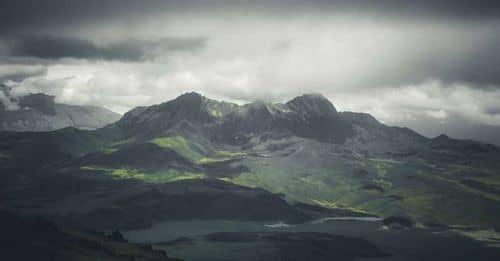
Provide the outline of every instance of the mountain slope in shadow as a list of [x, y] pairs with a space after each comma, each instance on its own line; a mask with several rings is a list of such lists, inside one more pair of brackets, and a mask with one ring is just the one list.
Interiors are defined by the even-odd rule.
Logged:
[[150, 245], [139, 245], [128, 243], [118, 230], [109, 235], [103, 233], [82, 231], [58, 226], [42, 218], [36, 217], [20, 217], [4, 211], [0, 213], [0, 226], [2, 233], [0, 234], [1, 254], [2, 260], [39, 260], [43, 261], [47, 260], [117, 260], [128, 260], [161, 261], [180, 260], [169, 258], [163, 250], [153, 250]]

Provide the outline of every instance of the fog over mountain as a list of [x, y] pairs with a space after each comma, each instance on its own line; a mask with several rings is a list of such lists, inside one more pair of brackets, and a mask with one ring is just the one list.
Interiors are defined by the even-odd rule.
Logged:
[[89, 130], [103, 127], [118, 120], [121, 115], [101, 107], [87, 105], [85, 106], [62, 104], [54, 102], [55, 97], [41, 93], [32, 93], [21, 96], [15, 96], [11, 95], [11, 89], [0, 84], [0, 131], [51, 131], [69, 127]]

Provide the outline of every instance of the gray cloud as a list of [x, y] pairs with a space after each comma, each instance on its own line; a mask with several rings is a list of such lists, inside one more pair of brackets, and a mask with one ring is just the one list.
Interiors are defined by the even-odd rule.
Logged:
[[46, 74], [47, 70], [46, 66], [40, 65], [34, 65], [12, 64], [0, 64], [0, 84], [7, 81], [7, 80], [19, 82], [27, 78], [32, 77], [40, 76]]
[[[271, 48], [286, 55], [297, 44], [296, 35], [301, 34], [316, 42], [315, 36], [333, 35], [331, 52], [335, 52], [335, 22], [332, 17], [349, 17], [389, 26], [370, 32], [380, 43], [373, 43], [381, 53], [365, 53], [367, 61], [378, 59], [378, 64], [363, 62], [359, 70], [373, 71], [372, 76], [365, 78], [366, 72], [358, 72], [357, 80], [346, 82], [326, 80], [307, 84], [315, 88], [321, 88], [327, 85], [341, 85], [346, 88], [358, 88], [416, 83], [429, 79], [438, 79], [443, 81], [468, 83], [477, 88], [497, 88], [500, 84], [500, 3], [496, 1], [439, 0], [435, 1], [387, 0], [364, 1], [360, 0], [266, 1], [230, 1], [226, 0], [206, 1], [168, 1], [152, 0], [144, 2], [131, 0], [85, 1], [68, 0], [36, 1], [21, 0], [0, 2], [0, 33], [12, 42], [5, 56], [20, 56], [49, 59], [70, 58], [139, 61], [164, 57], [171, 52], [200, 50], [206, 46], [206, 39], [198, 35], [206, 35], [212, 38], [224, 38], [228, 43], [218, 43], [222, 49], [228, 49], [225, 57], [233, 55], [232, 49], [241, 45], [241, 55], [248, 59], [246, 51], [251, 51], [245, 43], [227, 36], [242, 34], [255, 35], [254, 39], [240, 39], [258, 45], [271, 39], [276, 40]], [[341, 59], [337, 61], [347, 67], [352, 60], [359, 59], [356, 48], [371, 48], [351, 40], [352, 47], [346, 51], [348, 63]], [[286, 27], [298, 21], [308, 24], [301, 30], [285, 32]], [[273, 85], [289, 84], [262, 71], [260, 77], [270, 78]], [[318, 30], [332, 24], [333, 28], [308, 37], [304, 30]], [[346, 26], [356, 36], [358, 28], [366, 26], [353, 23]], [[255, 28], [241, 28], [244, 23], [256, 23]], [[347, 32], [337, 36], [342, 40], [352, 38]], [[387, 39], [376, 36], [380, 33], [387, 34]], [[294, 85], [305, 84], [298, 79]], [[259, 29], [269, 34], [260, 35]], [[327, 75], [316, 75], [316, 79]], [[317, 48], [312, 43], [309, 48]], [[364, 38], [357, 41], [370, 41]], [[301, 70], [309, 70], [301, 68], [290, 68]], [[329, 59], [339, 59], [333, 56]]]
[[194, 51], [202, 48], [205, 44], [205, 39], [200, 37], [196, 38], [164, 38], [153, 41], [135, 40], [121, 41], [104, 45], [98, 45], [88, 40], [75, 38], [48, 36], [31, 35], [27, 36], [10, 37], [7, 41], [10, 45], [8, 52], [8, 56], [32, 57], [36, 58], [49, 59], [71, 58], [135, 61], [143, 60], [151, 57], [156, 52], [167, 53], [165, 52], [188, 51]]
[[494, 116], [500, 115], [500, 104], [497, 105], [499, 106], [485, 108], [484, 112], [487, 114]]
[[[449, 49], [453, 49], [456, 46], [461, 46], [460, 54], [455, 53], [456, 51], [449, 53], [445, 51], [446, 56], [435, 55], [435, 59], [430, 59], [425, 66], [429, 72], [434, 72], [428, 74], [434, 78], [438, 78], [445, 81], [469, 83], [477, 87], [485, 87], [490, 88], [495, 86], [500, 87], [500, 28], [483, 31], [484, 28], [478, 27], [473, 29], [483, 33], [472, 34], [469, 36], [480, 38], [469, 41], [466, 39], [460, 39], [461, 41], [454, 43], [451, 40]], [[494, 26], [500, 26], [499, 22]]]

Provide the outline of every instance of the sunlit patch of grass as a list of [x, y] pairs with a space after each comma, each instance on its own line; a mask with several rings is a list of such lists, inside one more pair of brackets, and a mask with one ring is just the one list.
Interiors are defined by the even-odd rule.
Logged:
[[174, 136], [171, 137], [156, 138], [150, 141], [150, 142], [159, 146], [163, 148], [167, 148], [172, 149], [188, 159], [194, 162], [198, 161], [204, 157], [200, 153], [203, 149], [200, 144], [195, 144], [189, 141], [181, 136]]
[[169, 170], [169, 171], [156, 174], [152, 175], [150, 181], [157, 182], [171, 182], [183, 180], [198, 179], [202, 179], [206, 178], [206, 175], [202, 173], [187, 172], [174, 170]]
[[202, 164], [207, 164], [211, 163], [222, 162], [235, 159], [240, 158], [248, 154], [241, 152], [221, 151], [214, 151], [215, 157], [204, 157], [198, 160], [197, 163]]
[[374, 159], [370, 159], [376, 169], [377, 173], [377, 178], [373, 180], [377, 185], [385, 189], [389, 189], [392, 187], [392, 183], [390, 181], [386, 180], [387, 171], [395, 165], [400, 163], [401, 162], [390, 159], [372, 158]]
[[242, 157], [248, 155], [244, 152], [237, 152], [225, 151], [219, 150], [214, 152], [220, 157]]
[[392, 183], [388, 181], [383, 178], [377, 178], [373, 180], [376, 185], [386, 190], [391, 188], [393, 184]]
[[221, 115], [223, 115], [221, 111], [216, 109], [212, 109], [210, 112], [212, 116], [219, 118], [223, 116]]
[[442, 182], [446, 183], [454, 188], [464, 192], [478, 194], [486, 198], [497, 201], [500, 201], [500, 196], [483, 191], [467, 186], [463, 184], [459, 181], [451, 179], [437, 175], [429, 173], [425, 173], [425, 175], [422, 171], [418, 171], [415, 173], [419, 176], [424, 178]]
[[361, 209], [351, 207], [347, 207], [344, 205], [336, 202], [336, 201], [327, 200], [315, 199], [310, 200], [315, 204], [325, 208], [334, 209], [341, 209], [348, 210], [354, 212], [366, 214], [368, 214], [370, 213]]
[[470, 179], [486, 184], [500, 188], [500, 173], [496, 174], [491, 174], [491, 176], [485, 177], [470, 177]]
[[[494, 206], [494, 202], [485, 199], [481, 193], [465, 186], [458, 181], [450, 180], [430, 172], [415, 171], [412, 175], [416, 177], [412, 183], [402, 186], [395, 187], [390, 193], [400, 196], [404, 199], [393, 203], [397, 205], [410, 217], [415, 220], [419, 220], [423, 222], [428, 222], [446, 224], [460, 224], [464, 225], [485, 224], [491, 224], [493, 220], [487, 210], [488, 206]], [[486, 202], [488, 203], [475, 204], [478, 202]]]
[[234, 185], [234, 183], [231, 178], [225, 177], [220, 177], [216, 179], [229, 183], [233, 183]]
[[[225, 179], [225, 181], [248, 187], [259, 187], [274, 193], [281, 193], [285, 195], [285, 199], [290, 202], [299, 202], [314, 203], [312, 199], [325, 200], [329, 200], [336, 199], [351, 190], [351, 186], [343, 181], [333, 178], [335, 182], [329, 179], [328, 173], [316, 173], [313, 175], [296, 175], [292, 173], [279, 173], [279, 169], [275, 170], [275, 173], [271, 173], [264, 170], [253, 169], [252, 172], [243, 173], [235, 177]], [[312, 170], [313, 173], [318, 170]]]
[[383, 163], [392, 165], [401, 163], [402, 162], [393, 159], [383, 158], [370, 158], [370, 159], [372, 162]]
[[229, 157], [216, 158], [204, 157], [198, 160], [199, 165], [200, 164], [207, 164], [211, 163], [222, 162], [227, 161], [233, 159]]
[[175, 150], [177, 152], [194, 163], [200, 164], [204, 164], [227, 161], [236, 158], [242, 157], [247, 154], [243, 152], [235, 152], [219, 150], [213, 151], [206, 151], [200, 144], [194, 143], [181, 136], [174, 136], [172, 137], [168, 137], [156, 138], [150, 141], [150, 142], [159, 146], [163, 148], [167, 148]]
[[308, 176], [306, 177], [301, 177], [298, 179], [304, 183], [305, 184], [314, 187], [318, 189], [322, 188], [326, 185], [322, 181], [316, 178], [310, 177], [312, 176]]
[[104, 175], [108, 175], [118, 179], [136, 179], [152, 183], [161, 183], [192, 179], [201, 179], [206, 178], [206, 174], [185, 171], [181, 171], [173, 169], [166, 171], [147, 173], [143, 172], [140, 170], [129, 168], [108, 168], [97, 166], [84, 166], [80, 169], [92, 171], [97, 171], [103, 173]]
[[323, 207], [328, 208], [338, 208], [340, 207], [339, 204], [334, 201], [329, 200], [317, 199], [312, 199], [311, 201], [316, 204]]
[[105, 147], [101, 149], [102, 152], [106, 154], [111, 154], [117, 151], [118, 151], [118, 149], [113, 147]]
[[447, 220], [447, 217], [442, 215], [442, 211], [436, 207], [435, 201], [438, 196], [431, 194], [414, 194], [412, 195], [407, 195], [404, 202], [403, 209], [406, 209], [408, 214], [414, 219], [420, 219], [430, 217], [437, 221], [442, 221]]
[[108, 144], [101, 144], [101, 146], [99, 149], [99, 151], [105, 154], [111, 154], [117, 151], [119, 146], [122, 145], [130, 143], [134, 141], [133, 139], [125, 139], [127, 140], [122, 140]]
[[249, 173], [245, 172], [233, 178], [227, 178], [226, 181], [229, 181], [236, 184], [249, 187], [257, 187], [259, 186], [264, 187], [268, 186], [268, 181], [256, 173]]
[[126, 179], [131, 178], [144, 180], [145, 178], [145, 174], [140, 172], [140, 171], [133, 169], [121, 168], [119, 169], [115, 169], [111, 170], [108, 174], [114, 177], [118, 178], [122, 178]]
[[122, 140], [112, 143], [111, 146], [112, 147], [116, 147], [122, 145], [128, 144], [134, 142], [134, 139], [132, 138], [128, 139]]
[[377, 171], [377, 175], [381, 178], [385, 178], [388, 169], [392, 168], [394, 164], [399, 164], [400, 162], [392, 160], [393, 159], [385, 159], [373, 158], [375, 159], [370, 159]]
[[271, 192], [276, 193], [284, 193], [286, 190], [282, 183], [279, 182], [274, 176], [265, 174], [266, 173], [255, 172], [249, 173], [251, 172], [245, 172], [233, 178], [226, 178], [225, 181], [233, 183], [238, 185], [255, 188], [257, 187], [262, 188]]
[[[301, 202], [319, 205], [328, 208], [343, 209], [357, 212], [372, 213], [383, 215], [383, 211], [388, 208], [384, 205], [388, 201], [383, 195], [374, 197], [370, 194], [359, 191], [360, 183], [347, 175], [343, 175], [342, 169], [330, 168], [327, 169], [320, 166], [310, 165], [307, 169], [301, 168], [289, 168], [269, 159], [270, 164], [261, 163], [250, 165], [251, 171], [243, 173], [235, 177], [228, 177], [220, 180], [248, 187], [256, 187], [264, 189], [274, 193], [281, 193], [288, 202]], [[372, 164], [368, 160], [367, 164]], [[391, 210], [391, 213], [396, 211]]]
[[91, 171], [95, 171], [100, 172], [105, 171], [112, 170], [111, 168], [107, 168], [98, 166], [83, 166], [79, 168], [82, 170]]

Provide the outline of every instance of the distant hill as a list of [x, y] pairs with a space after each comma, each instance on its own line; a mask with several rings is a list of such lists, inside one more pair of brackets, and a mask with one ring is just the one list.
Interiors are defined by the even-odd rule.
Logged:
[[55, 97], [39, 93], [40, 94], [31, 94], [19, 98], [18, 107], [14, 110], [5, 108], [8, 107], [0, 102], [0, 131], [48, 131], [55, 130], [67, 127], [73, 127], [81, 129], [96, 129], [117, 121], [120, 117], [120, 115], [104, 108], [93, 106], [79, 106], [55, 103], [54, 98]]

